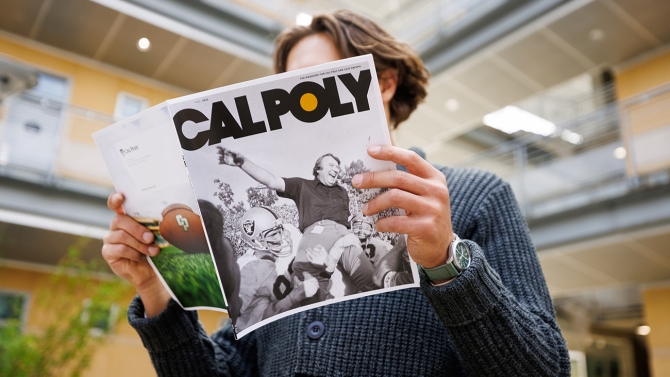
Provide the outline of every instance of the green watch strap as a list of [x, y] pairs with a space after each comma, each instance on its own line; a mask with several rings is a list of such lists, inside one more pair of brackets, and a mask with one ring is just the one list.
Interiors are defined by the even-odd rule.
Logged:
[[419, 265], [419, 271], [427, 278], [432, 281], [436, 281], [445, 280], [458, 276], [460, 273], [452, 263], [448, 263], [432, 268], [425, 268]]

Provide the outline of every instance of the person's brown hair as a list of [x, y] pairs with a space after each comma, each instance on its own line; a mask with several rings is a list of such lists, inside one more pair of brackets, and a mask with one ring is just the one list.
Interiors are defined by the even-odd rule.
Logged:
[[297, 26], [286, 30], [277, 37], [274, 55], [274, 67], [275, 73], [285, 72], [288, 55], [292, 48], [302, 39], [308, 36], [321, 33], [328, 35], [334, 42], [341, 55], [345, 58], [372, 53], [378, 76], [391, 67], [398, 72], [398, 85], [394, 96], [390, 102], [390, 116], [394, 129], [409, 116], [424, 99], [427, 93], [426, 88], [428, 81], [429, 73], [418, 56], [409, 45], [398, 41], [374, 22], [362, 16], [346, 10], [341, 10], [330, 14], [322, 14], [314, 16], [309, 26]]

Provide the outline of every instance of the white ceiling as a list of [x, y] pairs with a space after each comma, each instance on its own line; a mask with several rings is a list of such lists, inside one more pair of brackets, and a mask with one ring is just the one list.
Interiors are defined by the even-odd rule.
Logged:
[[[427, 102], [418, 109], [419, 116], [413, 116], [395, 138], [401, 146], [419, 145], [424, 148], [433, 162], [448, 164], [470, 157], [474, 151], [454, 138], [480, 125], [483, 115], [509, 104], [514, 103], [585, 72], [597, 73], [603, 67], [614, 67], [650, 50], [667, 47], [670, 42], [670, 0], [575, 0], [497, 41], [491, 46], [433, 77]], [[461, 107], [453, 113], [445, 108], [446, 99], [456, 99]], [[604, 38], [598, 42], [589, 38], [589, 33], [595, 29], [603, 30]]]
[[[482, 115], [521, 100], [585, 72], [594, 72], [605, 66], [615, 66], [647, 51], [670, 43], [670, 2], [666, 0], [573, 0], [513, 32], [432, 78], [426, 103], [393, 135], [397, 144], [404, 147], [417, 146], [423, 148], [434, 163], [447, 164], [467, 158], [482, 149], [455, 139], [460, 135], [480, 126]], [[191, 91], [200, 91], [271, 74], [269, 59], [245, 52], [244, 47], [214, 40], [174, 22], [142, 12], [121, 0], [0, 0], [4, 11], [0, 13], [0, 30], [83, 56]], [[363, 13], [377, 20], [399, 37], [415, 45], [434, 35], [437, 30], [475, 16], [478, 10], [496, 4], [497, 0], [377, 0], [363, 3], [352, 0], [322, 0], [306, 2], [302, 0], [275, 1], [205, 0], [208, 5], [236, 4], [279, 24], [291, 24], [298, 11], [315, 12], [346, 8]], [[148, 37], [152, 42], [151, 50], [141, 53], [134, 45], [140, 37]], [[590, 40], [589, 32], [600, 29], [605, 37], [599, 41]], [[445, 106], [445, 100], [457, 100], [458, 110], [450, 111]], [[417, 27], [425, 31], [412, 34]]]

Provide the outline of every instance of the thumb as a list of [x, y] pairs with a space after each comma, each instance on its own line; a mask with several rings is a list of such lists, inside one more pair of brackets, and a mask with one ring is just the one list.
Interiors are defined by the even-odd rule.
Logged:
[[125, 214], [125, 212], [122, 206], [124, 199], [124, 195], [118, 192], [114, 192], [116, 193], [113, 193], [108, 197], [107, 204], [110, 209], [117, 214], [121, 215]]

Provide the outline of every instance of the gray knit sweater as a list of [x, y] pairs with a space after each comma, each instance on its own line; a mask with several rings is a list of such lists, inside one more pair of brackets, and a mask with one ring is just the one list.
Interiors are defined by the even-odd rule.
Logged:
[[[529, 232], [509, 185], [492, 174], [480, 170], [441, 168], [448, 181], [454, 232], [468, 244], [472, 253], [471, 267], [448, 285], [436, 287], [423, 280], [420, 288], [410, 288], [329, 305], [290, 316], [267, 325], [236, 341], [229, 325], [208, 336], [198, 322], [197, 313], [184, 311], [173, 301], [160, 316], [146, 319], [141, 301], [135, 297], [128, 311], [129, 323], [137, 330], [160, 376], [292, 376], [299, 375], [322, 376], [570, 376], [570, 365], [566, 345], [556, 322], [551, 301]], [[307, 326], [314, 321], [322, 321], [326, 333], [315, 341], [307, 336]]]

